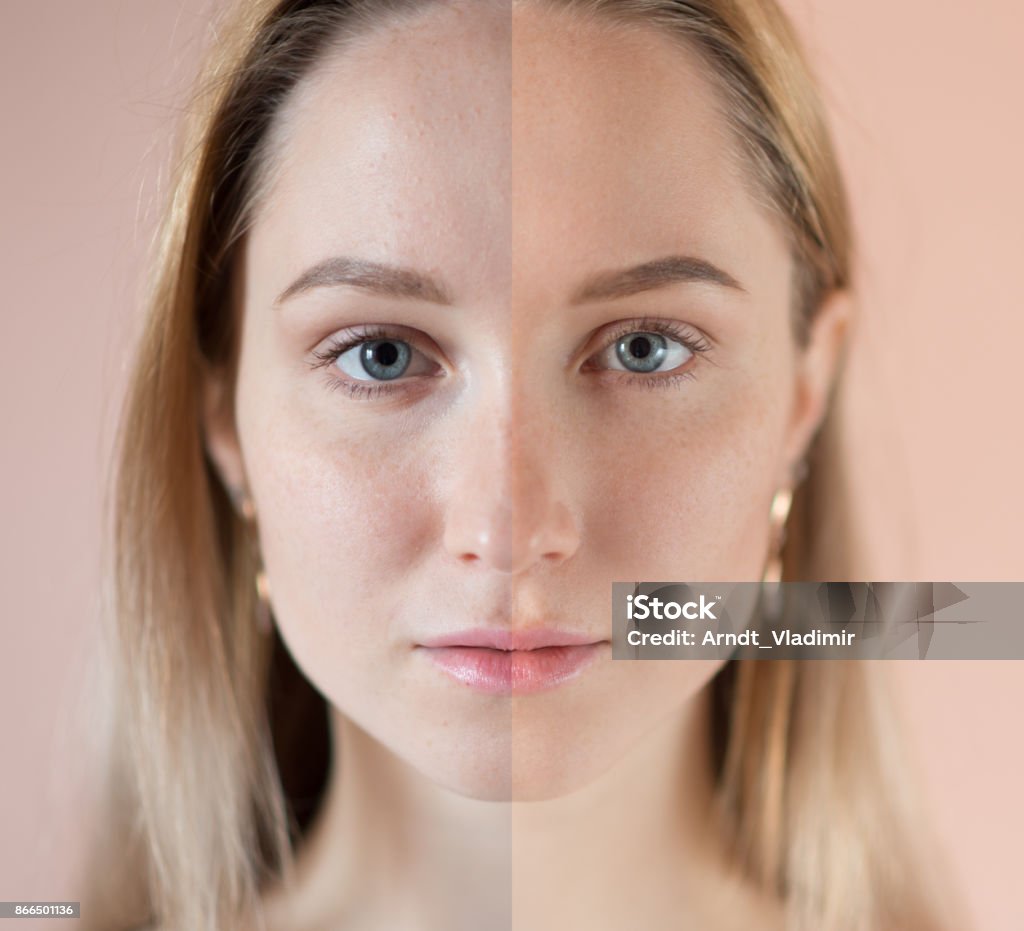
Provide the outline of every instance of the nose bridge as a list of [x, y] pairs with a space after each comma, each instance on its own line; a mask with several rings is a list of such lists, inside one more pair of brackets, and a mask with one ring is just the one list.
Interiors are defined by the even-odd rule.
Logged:
[[549, 474], [552, 463], [545, 461], [546, 437], [551, 431], [547, 422], [549, 414], [537, 400], [538, 391], [533, 392], [518, 379], [508, 378], [504, 389], [496, 392], [498, 402], [485, 409], [484, 418], [490, 422], [486, 433], [491, 433], [492, 448], [487, 452], [495, 458], [492, 465], [505, 494], [506, 503], [538, 505], [545, 498], [553, 476]]
[[551, 405], [541, 389], [523, 374], [506, 371], [493, 374], [480, 388], [464, 441], [460, 445], [456, 485], [452, 490], [445, 536], [449, 551], [464, 562], [478, 562], [505, 573], [522, 572], [538, 561], [557, 562], [570, 557], [579, 544], [575, 524], [563, 491], [565, 487], [561, 470], [564, 465], [555, 441], [560, 432]]

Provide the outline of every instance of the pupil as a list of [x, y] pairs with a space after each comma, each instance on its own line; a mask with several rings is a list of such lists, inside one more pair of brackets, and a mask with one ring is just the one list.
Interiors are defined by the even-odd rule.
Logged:
[[384, 366], [391, 366], [397, 361], [399, 354], [397, 347], [391, 342], [384, 342], [375, 347], [375, 361]]
[[630, 350], [631, 354], [638, 358], [645, 358], [652, 352], [652, 346], [650, 341], [645, 337], [635, 337], [630, 343]]

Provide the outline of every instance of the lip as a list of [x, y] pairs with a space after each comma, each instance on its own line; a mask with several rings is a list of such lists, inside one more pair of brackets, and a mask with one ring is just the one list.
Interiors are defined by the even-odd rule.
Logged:
[[593, 636], [570, 633], [551, 629], [513, 630], [477, 628], [424, 640], [416, 646], [446, 674], [456, 681], [477, 691], [492, 694], [528, 694], [553, 688], [575, 677], [594, 661], [607, 640], [595, 640]]

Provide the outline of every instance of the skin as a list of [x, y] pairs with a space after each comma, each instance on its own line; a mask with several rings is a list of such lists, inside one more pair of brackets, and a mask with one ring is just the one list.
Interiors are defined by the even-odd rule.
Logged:
[[[770, 926], [772, 911], [732, 876], [708, 819], [707, 684], [720, 666], [714, 662], [612, 662], [607, 643], [593, 666], [557, 688], [530, 695], [483, 695], [447, 678], [414, 647], [425, 637], [481, 625], [523, 630], [542, 625], [609, 638], [611, 582], [628, 579], [757, 580], [768, 556], [770, 503], [820, 423], [849, 313], [840, 297], [821, 308], [805, 353], [795, 347], [789, 329], [791, 261], [783, 229], [759, 204], [698, 57], [655, 31], [589, 24], [528, 4], [507, 11], [458, 1], [438, 5], [325, 58], [282, 113], [278, 173], [248, 235], [239, 274], [243, 326], [235, 411], [224, 410], [224, 381], [211, 374], [207, 384], [206, 444], [225, 482], [252, 494], [277, 626], [301, 669], [329, 701], [342, 759], [309, 844], [301, 851], [296, 886], [268, 897], [271, 927], [306, 928], [343, 917], [355, 928], [652, 927], [688, 920], [703, 928]], [[337, 339], [365, 326], [383, 326], [417, 350], [411, 374], [377, 397], [353, 397], [338, 382], [356, 381], [334, 365], [310, 365]], [[312, 288], [274, 302], [306, 268], [338, 254], [399, 265], [443, 279], [452, 304], [383, 296], [350, 286]], [[628, 297], [572, 304], [571, 297], [589, 276], [672, 255], [696, 256], [728, 272], [743, 289], [704, 282], [675, 283]], [[645, 331], [640, 318], [656, 318], [710, 347], [669, 371], [646, 376], [615, 369], [615, 333]], [[643, 866], [645, 890], [621, 883], [622, 863]]]

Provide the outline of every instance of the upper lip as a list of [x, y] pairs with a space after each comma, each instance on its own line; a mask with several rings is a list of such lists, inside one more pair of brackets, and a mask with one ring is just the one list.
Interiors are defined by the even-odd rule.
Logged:
[[591, 644], [601, 642], [603, 638], [587, 634], [579, 634], [551, 628], [535, 628], [520, 630], [485, 628], [475, 628], [424, 639], [419, 642], [419, 646], [431, 648], [452, 647], [468, 647], [485, 648], [507, 651], [526, 651], [548, 647], [571, 646]]

